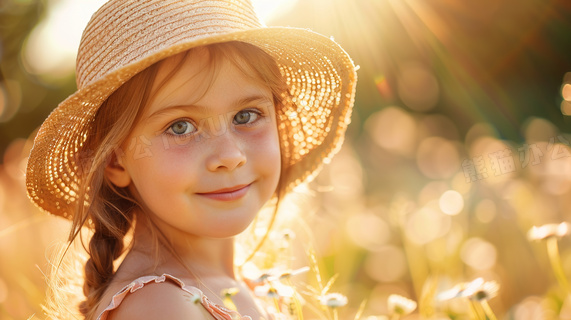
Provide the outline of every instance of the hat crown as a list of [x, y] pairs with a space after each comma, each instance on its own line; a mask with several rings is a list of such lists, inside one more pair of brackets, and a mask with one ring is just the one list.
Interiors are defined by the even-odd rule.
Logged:
[[92, 17], [84, 31], [78, 52], [76, 72], [77, 87], [80, 89], [113, 71], [142, 60], [167, 48], [173, 49], [178, 44], [224, 34], [263, 27], [257, 17], [249, 0], [137, 0], [111, 0], [101, 7]]

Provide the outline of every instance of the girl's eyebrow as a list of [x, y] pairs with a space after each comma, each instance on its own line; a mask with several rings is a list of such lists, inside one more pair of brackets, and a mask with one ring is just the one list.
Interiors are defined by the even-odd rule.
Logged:
[[[188, 104], [190, 105], [175, 105], [163, 108], [156, 111], [147, 117], [147, 120], [160, 115], [166, 113], [176, 110], [181, 110], [186, 111], [190, 109], [194, 109], [198, 114], [206, 114], [211, 108], [206, 107], [199, 105]], [[238, 100], [233, 104], [235, 108], [236, 107], [255, 102], [258, 103], [273, 103], [273, 100], [269, 97], [265, 95], [251, 95]]]

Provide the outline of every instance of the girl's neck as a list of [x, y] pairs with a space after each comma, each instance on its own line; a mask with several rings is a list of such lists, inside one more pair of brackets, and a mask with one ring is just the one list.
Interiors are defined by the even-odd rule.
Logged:
[[187, 274], [191, 277], [199, 277], [203, 279], [210, 277], [229, 277], [235, 280], [234, 265], [234, 238], [217, 239], [201, 237], [171, 230], [160, 234], [156, 227], [149, 226], [146, 219], [139, 219], [135, 227], [132, 251], [147, 257], [152, 264], [147, 267], [152, 268], [156, 267], [156, 271], [168, 273]]

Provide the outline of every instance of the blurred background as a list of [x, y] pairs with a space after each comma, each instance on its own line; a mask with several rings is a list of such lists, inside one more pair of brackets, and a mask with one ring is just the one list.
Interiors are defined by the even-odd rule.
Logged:
[[[342, 151], [309, 187], [315, 191], [310, 200], [312, 212], [307, 219], [314, 232], [316, 252], [325, 277], [340, 274], [332, 289], [348, 296], [350, 304], [340, 311], [340, 319], [352, 319], [362, 300], [367, 300], [362, 317], [388, 313], [387, 296], [393, 292], [418, 301], [430, 290], [439, 292], [478, 277], [499, 283], [500, 291], [489, 303], [499, 319], [571, 319], [571, 302], [556, 279], [544, 241], [530, 242], [526, 234], [532, 227], [571, 220], [571, 64], [571, 3], [566, 0], [264, 0], [252, 1], [267, 24], [308, 28], [335, 39], [352, 57], [360, 69], [354, 113]], [[68, 223], [41, 213], [26, 198], [24, 176], [27, 158], [35, 131], [55, 106], [75, 91], [74, 67], [76, 51], [82, 31], [92, 13], [104, 2], [97, 0], [1, 0], [0, 5], [0, 203], [0, 319], [43, 318], [41, 308], [49, 253], [55, 241], [65, 239]], [[417, 312], [406, 318], [469, 319], [465, 303], [430, 301], [420, 316]], [[571, 275], [571, 241], [562, 236], [558, 249], [565, 277]]]

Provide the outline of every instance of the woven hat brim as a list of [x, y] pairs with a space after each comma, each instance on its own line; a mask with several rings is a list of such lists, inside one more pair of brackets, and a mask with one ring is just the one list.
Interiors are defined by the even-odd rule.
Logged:
[[183, 42], [152, 54], [118, 69], [78, 90], [64, 101], [50, 114], [37, 133], [28, 161], [26, 180], [28, 196], [38, 207], [55, 215], [71, 218], [81, 182], [78, 171], [82, 164], [77, 152], [90, 152], [81, 149], [100, 105], [118, 88], [135, 75], [156, 62], [194, 47], [229, 41], [241, 41], [260, 47], [275, 59], [290, 89], [294, 108], [287, 111], [287, 117], [280, 130], [280, 137], [286, 144], [286, 158], [291, 159], [287, 167], [289, 180], [285, 182], [288, 190], [314, 177], [322, 166], [341, 146], [346, 128], [350, 121], [351, 109], [354, 100], [356, 77], [354, 64], [346, 52], [335, 41], [309, 30], [284, 27], [267, 27], [240, 31]]

